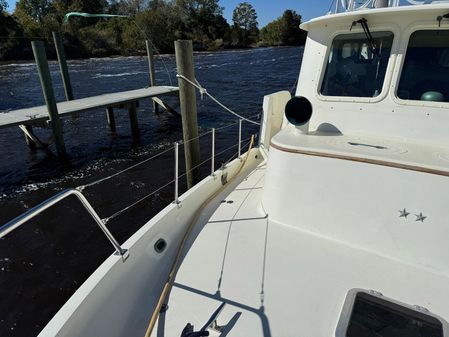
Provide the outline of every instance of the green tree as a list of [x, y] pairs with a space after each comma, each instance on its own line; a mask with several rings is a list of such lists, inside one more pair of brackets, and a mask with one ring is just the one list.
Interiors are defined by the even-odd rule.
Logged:
[[118, 7], [118, 13], [126, 15], [135, 15], [149, 8], [149, 1], [147, 0], [121, 0], [123, 1], [116, 2], [116, 3]]
[[282, 19], [284, 27], [283, 43], [287, 45], [294, 45], [303, 44], [305, 40], [306, 33], [298, 27], [301, 25], [301, 16], [292, 10], [286, 10], [283, 14]]
[[16, 13], [21, 13], [29, 16], [33, 20], [40, 23], [50, 10], [51, 6], [51, 2], [48, 0], [19, 0], [16, 5]]
[[192, 39], [194, 42], [197, 48], [204, 48], [208, 49], [210, 46], [215, 44], [216, 40], [222, 38], [229, 29], [229, 26], [223, 16], [223, 7], [220, 6], [218, 0], [177, 0], [176, 5], [181, 16], [182, 26], [180, 29], [183, 33], [183, 37]]
[[0, 13], [1, 13], [7, 9], [8, 5], [9, 4], [5, 1], [7, 0], [0, 0]]
[[15, 59], [20, 59], [30, 57], [30, 51], [29, 42], [23, 39], [23, 32], [20, 25], [14, 17], [5, 12], [0, 12], [0, 60]]
[[52, 5], [49, 0], [19, 0], [16, 5], [16, 8], [14, 14], [24, 33], [27, 37], [41, 36], [43, 35], [43, 31], [45, 27], [44, 23], [44, 19], [51, 10]]
[[105, 0], [59, 0], [64, 3], [66, 3], [66, 8], [67, 6], [68, 11], [75, 11], [93, 13], [103, 13], [105, 12], [108, 5], [108, 2]]
[[279, 46], [283, 44], [283, 34], [284, 28], [281, 20], [278, 19], [271, 22], [264, 27], [260, 30], [260, 44], [262, 45], [275, 46]]
[[300, 29], [299, 27], [301, 23], [301, 16], [294, 11], [290, 10], [286, 10], [281, 17], [271, 22], [266, 26], [261, 29], [260, 34], [261, 44], [264, 45], [276, 46], [283, 45], [300, 45], [305, 43], [306, 32]]
[[257, 41], [259, 32], [258, 29], [257, 14], [255, 9], [250, 3], [246, 2], [242, 2], [234, 9], [233, 13], [234, 33], [234, 37], [237, 37], [240, 42], [243, 46], [248, 46], [248, 45]]
[[135, 23], [129, 20], [126, 23], [123, 34], [123, 47], [126, 53], [132, 53], [138, 50], [145, 50], [145, 39], [148, 38], [154, 43], [159, 51], [164, 52], [171, 52], [173, 49], [174, 40], [181, 38], [180, 26], [182, 27], [181, 17], [178, 7], [171, 3], [166, 3], [161, 1], [153, 10], [146, 10], [136, 15], [134, 19]]

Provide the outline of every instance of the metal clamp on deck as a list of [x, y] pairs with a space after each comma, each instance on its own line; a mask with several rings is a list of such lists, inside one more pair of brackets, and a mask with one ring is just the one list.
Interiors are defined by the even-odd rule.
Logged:
[[123, 249], [105, 225], [102, 219], [98, 215], [88, 201], [80, 191], [73, 189], [69, 189], [59, 193], [34, 207], [0, 227], [0, 239], [38, 215], [62, 200], [72, 195], [76, 196], [106, 236], [113, 246], [116, 251], [115, 255], [121, 255], [123, 262], [129, 257], [129, 253], [127, 249]]

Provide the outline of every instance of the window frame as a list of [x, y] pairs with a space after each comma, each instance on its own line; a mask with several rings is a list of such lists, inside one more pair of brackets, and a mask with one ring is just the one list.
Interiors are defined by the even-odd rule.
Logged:
[[368, 290], [360, 288], [354, 288], [349, 290], [345, 299], [337, 324], [335, 332], [335, 337], [346, 337], [346, 333], [348, 328], [354, 305], [357, 294], [364, 293], [369, 295], [389, 302], [417, 312], [432, 317], [436, 319], [441, 323], [443, 331], [443, 337], [449, 337], [449, 326], [446, 320], [439, 316], [429, 311], [424, 311], [427, 309], [421, 308], [424, 310], [419, 310], [420, 307], [401, 302], [397, 300], [384, 296], [380, 293], [372, 290]]
[[422, 22], [418, 25], [414, 24], [410, 25], [403, 33], [404, 38], [402, 40], [400, 46], [400, 51], [402, 51], [402, 55], [397, 58], [396, 62], [395, 73], [393, 79], [394, 87], [391, 93], [391, 97], [395, 103], [401, 105], [419, 107], [448, 108], [449, 102], [438, 102], [415, 100], [408, 100], [399, 98], [397, 93], [402, 75], [409, 44], [410, 42], [411, 35], [415, 32], [423, 30], [449, 30], [449, 26], [445, 24], [440, 27], [433, 21], [428, 21], [426, 22]]
[[398, 26], [391, 24], [377, 25], [374, 27], [370, 27], [370, 32], [389, 32], [393, 34], [393, 40], [390, 55], [389, 57], [382, 89], [378, 96], [374, 97], [335, 96], [326, 96], [321, 94], [321, 90], [331, 51], [333, 42], [336, 37], [340, 35], [344, 35], [361, 33], [364, 34], [363, 29], [359, 26], [355, 27], [349, 32], [350, 21], [348, 23], [349, 26], [343, 27], [337, 27], [333, 34], [327, 39], [325, 47], [326, 48], [321, 65], [318, 71], [318, 75], [315, 82], [318, 84], [315, 91], [316, 97], [320, 100], [326, 102], [344, 102], [367, 103], [376, 103], [385, 99], [388, 95], [393, 73], [393, 69], [397, 52], [398, 38], [400, 30]]

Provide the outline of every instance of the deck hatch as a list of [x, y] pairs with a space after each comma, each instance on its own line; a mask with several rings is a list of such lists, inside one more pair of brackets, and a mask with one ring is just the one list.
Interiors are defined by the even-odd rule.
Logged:
[[360, 290], [353, 290], [348, 294], [336, 331], [336, 337], [440, 337], [447, 336], [444, 332], [446, 323], [439, 318], [422, 308], [416, 308], [388, 299], [377, 293], [373, 293]]

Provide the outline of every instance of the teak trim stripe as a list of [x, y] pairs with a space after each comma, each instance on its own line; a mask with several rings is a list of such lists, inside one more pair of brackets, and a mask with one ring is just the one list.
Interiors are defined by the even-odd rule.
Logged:
[[330, 158], [364, 163], [395, 168], [418, 172], [431, 174], [436, 175], [449, 177], [449, 171], [447, 171], [432, 169], [419, 166], [403, 164], [390, 161], [371, 159], [360, 157], [327, 153], [323, 152], [303, 150], [293, 149], [286, 148], [275, 144], [274, 145], [271, 141], [270, 146], [278, 150], [285, 152], [326, 158]]

